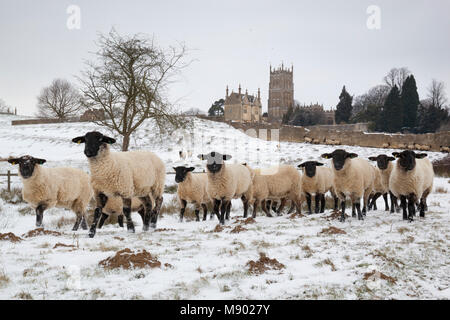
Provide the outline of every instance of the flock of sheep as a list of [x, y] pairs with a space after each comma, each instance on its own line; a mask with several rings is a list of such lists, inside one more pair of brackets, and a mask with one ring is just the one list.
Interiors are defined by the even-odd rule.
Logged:
[[[200, 221], [199, 212], [203, 208], [203, 221], [207, 218], [207, 203], [212, 202], [214, 207], [211, 217], [215, 214], [222, 225], [229, 217], [232, 199], [242, 199], [244, 209], [243, 216], [247, 217], [250, 204], [253, 208], [252, 217], [255, 218], [259, 205], [268, 217], [272, 209], [280, 216], [286, 202], [291, 201], [291, 211], [300, 213], [302, 202], [307, 201], [308, 213], [312, 213], [311, 199], [315, 196], [315, 212], [325, 212], [325, 193], [330, 192], [334, 199], [334, 209], [341, 207], [341, 221], [345, 221], [346, 197], [352, 202], [352, 214], [362, 220], [370, 208], [376, 209], [376, 199], [382, 195], [385, 202], [385, 209], [389, 210], [387, 196], [391, 198], [391, 212], [400, 209], [396, 203], [399, 198], [404, 220], [413, 220], [417, 205], [421, 218], [425, 215], [427, 195], [432, 191], [434, 172], [426, 154], [408, 150], [393, 153], [393, 157], [382, 154], [368, 159], [377, 163], [377, 168], [354, 153], [350, 153], [342, 149], [337, 149], [330, 153], [321, 154], [322, 159], [331, 159], [331, 168], [324, 167], [322, 162], [310, 161], [299, 164], [303, 174], [290, 164], [267, 168], [252, 168], [248, 164], [226, 163], [232, 156], [215, 152], [197, 155], [200, 159], [206, 161], [206, 173], [194, 173], [194, 167], [175, 166], [175, 180], [178, 184], [177, 194], [180, 205], [180, 218], [182, 222], [187, 203], [194, 203], [196, 218]], [[72, 230], [88, 229], [86, 215], [88, 205], [92, 197], [97, 201], [89, 236], [94, 238], [97, 228], [101, 228], [111, 213], [119, 213], [119, 225], [123, 226], [125, 216], [128, 232], [135, 232], [131, 211], [138, 211], [142, 219], [144, 231], [155, 228], [163, 200], [166, 169], [161, 159], [150, 151], [111, 152], [110, 147], [116, 140], [94, 131], [71, 140], [76, 143], [84, 143], [84, 151], [90, 167], [90, 175], [79, 169], [71, 168], [47, 168], [42, 166], [46, 160], [27, 156], [8, 159], [9, 164], [19, 164], [19, 173], [23, 183], [23, 198], [36, 212], [36, 225], [41, 227], [44, 210], [57, 206], [75, 211], [77, 218]]]

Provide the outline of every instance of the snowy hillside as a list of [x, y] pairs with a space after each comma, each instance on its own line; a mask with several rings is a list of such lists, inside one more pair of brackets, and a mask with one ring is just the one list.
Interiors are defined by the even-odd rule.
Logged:
[[[74, 213], [61, 209], [51, 209], [44, 213], [45, 229], [57, 232], [50, 234], [26, 234], [34, 229], [35, 217], [24, 203], [13, 204], [14, 200], [0, 199], [0, 299], [20, 298], [49, 299], [282, 299], [405, 299], [450, 298], [450, 277], [447, 270], [450, 260], [450, 179], [436, 177], [434, 191], [428, 199], [429, 209], [425, 219], [418, 219], [412, 223], [402, 221], [401, 214], [386, 214], [381, 198], [378, 202], [378, 211], [368, 213], [365, 221], [350, 218], [344, 223], [338, 222], [328, 209], [325, 213], [301, 217], [284, 215], [280, 217], [269, 218], [258, 215], [255, 221], [242, 219], [242, 203], [233, 199], [232, 217], [223, 230], [216, 230], [217, 220], [178, 222], [178, 208], [172, 192], [164, 195], [165, 214], [158, 222], [158, 231], [146, 233], [141, 231], [141, 220], [138, 214], [132, 213], [137, 233], [131, 234], [113, 224], [106, 225], [93, 239], [87, 238], [87, 231], [71, 232]], [[200, 171], [206, 166], [195, 155], [212, 151], [225, 152], [233, 156], [231, 161], [246, 162], [254, 166], [266, 166], [280, 162], [296, 165], [307, 160], [326, 161], [319, 156], [334, 149], [328, 146], [281, 142], [278, 149], [276, 141], [266, 142], [252, 138], [225, 124], [194, 118], [192, 130], [157, 135], [151, 121], [146, 122], [132, 139], [130, 149], [148, 149], [160, 155], [170, 172], [173, 166], [184, 164], [193, 165]], [[0, 117], [0, 157], [29, 155], [47, 159], [46, 166], [74, 166], [88, 171], [87, 160], [83, 153], [83, 145], [72, 144], [71, 139], [92, 130], [106, 131], [91, 123], [81, 123], [11, 126], [5, 117]], [[144, 249], [162, 264], [154, 268], [108, 269], [98, 263], [126, 248], [136, 251]], [[365, 158], [382, 153], [390, 154], [393, 150], [340, 146]], [[179, 160], [178, 150], [193, 150], [191, 159]], [[5, 162], [0, 162], [0, 173], [18, 169]], [[427, 152], [431, 161], [443, 157], [441, 153]], [[173, 174], [166, 177], [166, 186], [175, 185]], [[20, 179], [13, 176], [13, 187], [21, 187]], [[7, 178], [1, 177], [0, 189], [5, 188]], [[13, 235], [5, 236], [10, 232], [22, 239], [12, 242]], [[260, 253], [265, 253], [269, 259], [260, 257]]]

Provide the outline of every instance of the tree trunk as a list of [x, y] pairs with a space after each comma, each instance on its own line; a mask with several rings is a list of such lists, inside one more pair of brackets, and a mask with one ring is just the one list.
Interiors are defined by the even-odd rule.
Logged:
[[130, 136], [129, 135], [125, 135], [124, 134], [123, 139], [122, 151], [128, 151], [129, 144], [130, 138]]

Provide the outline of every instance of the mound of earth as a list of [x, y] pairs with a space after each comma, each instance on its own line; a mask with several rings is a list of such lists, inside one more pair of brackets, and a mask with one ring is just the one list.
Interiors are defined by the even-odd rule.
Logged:
[[249, 268], [249, 272], [255, 274], [261, 274], [268, 270], [280, 270], [286, 267], [276, 259], [271, 259], [264, 254], [266, 253], [260, 253], [260, 257], [259, 260], [255, 261], [251, 260], [247, 262], [246, 266], [250, 267]]
[[121, 268], [125, 269], [142, 268], [150, 267], [151, 268], [161, 267], [161, 262], [144, 249], [145, 250], [136, 253], [127, 248], [117, 252], [115, 255], [99, 262], [99, 265], [107, 269], [114, 269]]

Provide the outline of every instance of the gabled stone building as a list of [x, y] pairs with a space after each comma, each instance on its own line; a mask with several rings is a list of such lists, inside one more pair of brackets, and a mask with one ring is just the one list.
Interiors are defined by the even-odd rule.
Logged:
[[241, 92], [241, 87], [239, 84], [239, 88], [237, 93], [232, 91], [229, 95], [228, 85], [226, 89], [226, 94], [224, 106], [224, 115], [225, 121], [232, 121], [246, 123], [256, 122], [260, 122], [262, 118], [262, 108], [260, 94], [260, 88], [257, 95], [249, 95], [247, 89], [244, 95]]

